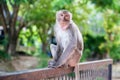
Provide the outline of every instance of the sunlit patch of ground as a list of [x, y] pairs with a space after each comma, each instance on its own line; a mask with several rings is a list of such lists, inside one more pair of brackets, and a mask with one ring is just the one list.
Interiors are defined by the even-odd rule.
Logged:
[[120, 80], [120, 62], [116, 64], [113, 64], [112, 77], [114, 78], [111, 80]]
[[31, 69], [36, 68], [36, 67], [38, 64], [38, 59], [36, 57], [28, 56], [20, 56], [16, 57], [12, 57], [14, 58], [10, 61], [1, 61], [0, 64], [0, 72], [8, 72], [17, 71]]

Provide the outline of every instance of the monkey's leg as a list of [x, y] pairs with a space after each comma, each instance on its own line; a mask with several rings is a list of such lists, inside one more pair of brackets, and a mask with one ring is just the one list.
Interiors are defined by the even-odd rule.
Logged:
[[79, 63], [79, 61], [82, 55], [81, 56], [81, 51], [80, 50], [76, 48], [76, 49], [73, 50], [70, 54], [71, 54], [67, 61], [67, 62], [70, 67], [74, 67], [78, 64], [76, 63]]
[[59, 61], [57, 61], [55, 67], [59, 67], [63, 65], [73, 67], [75, 67], [77, 63], [78, 63], [81, 56], [81, 52], [80, 54], [81, 50], [80, 52], [77, 48], [74, 49], [69, 52], [69, 55], [63, 54], [60, 56]]
[[53, 44], [51, 44], [50, 47], [51, 53], [54, 60], [55, 60], [56, 56], [57, 58], [57, 52], [56, 54], [57, 50], [57, 46]]
[[50, 47], [51, 52], [53, 59], [54, 60], [50, 60], [48, 63], [48, 67], [50, 68], [53, 68], [53, 65], [57, 62], [55, 60], [57, 57], [57, 46], [53, 44], [51, 44]]

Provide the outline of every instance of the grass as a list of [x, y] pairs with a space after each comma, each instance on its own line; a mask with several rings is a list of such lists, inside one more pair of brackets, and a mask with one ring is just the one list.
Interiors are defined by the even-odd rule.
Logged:
[[39, 60], [39, 63], [37, 67], [35, 68], [44, 68], [48, 66], [48, 62], [50, 59], [50, 58], [47, 54], [43, 53], [39, 53], [41, 54], [38, 56], [37, 56]]

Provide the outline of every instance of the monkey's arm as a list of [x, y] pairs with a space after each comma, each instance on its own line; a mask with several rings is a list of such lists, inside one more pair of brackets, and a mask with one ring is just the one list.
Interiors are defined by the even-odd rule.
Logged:
[[58, 25], [55, 25], [54, 28], [54, 36], [55, 34], [57, 44], [56, 49], [56, 56], [54, 58], [55, 61], [58, 61], [58, 59], [61, 55], [62, 54], [62, 50], [60, 46], [60, 44], [61, 46], [60, 39], [57, 34], [58, 28], [57, 29]]
[[67, 59], [68, 60], [72, 54], [71, 52], [76, 48], [76, 45], [72, 44], [68, 44], [68, 45], [64, 51], [58, 59], [54, 66], [57, 67], [61, 66], [66, 63]]
[[56, 53], [54, 54], [56, 54], [54, 58], [52, 58], [56, 61], [57, 61], [61, 54], [61, 52], [59, 44], [57, 44], [56, 51]]

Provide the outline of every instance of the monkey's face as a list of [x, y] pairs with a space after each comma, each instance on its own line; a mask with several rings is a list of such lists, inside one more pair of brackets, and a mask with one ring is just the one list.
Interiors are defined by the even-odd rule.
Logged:
[[72, 17], [71, 13], [66, 10], [61, 10], [56, 13], [56, 17], [59, 22], [63, 21], [64, 22], [69, 22]]
[[67, 29], [66, 25], [67, 27], [69, 23], [72, 18], [72, 15], [69, 11], [65, 10], [61, 10], [57, 12], [56, 15], [56, 19], [60, 24], [62, 27], [66, 27]]

